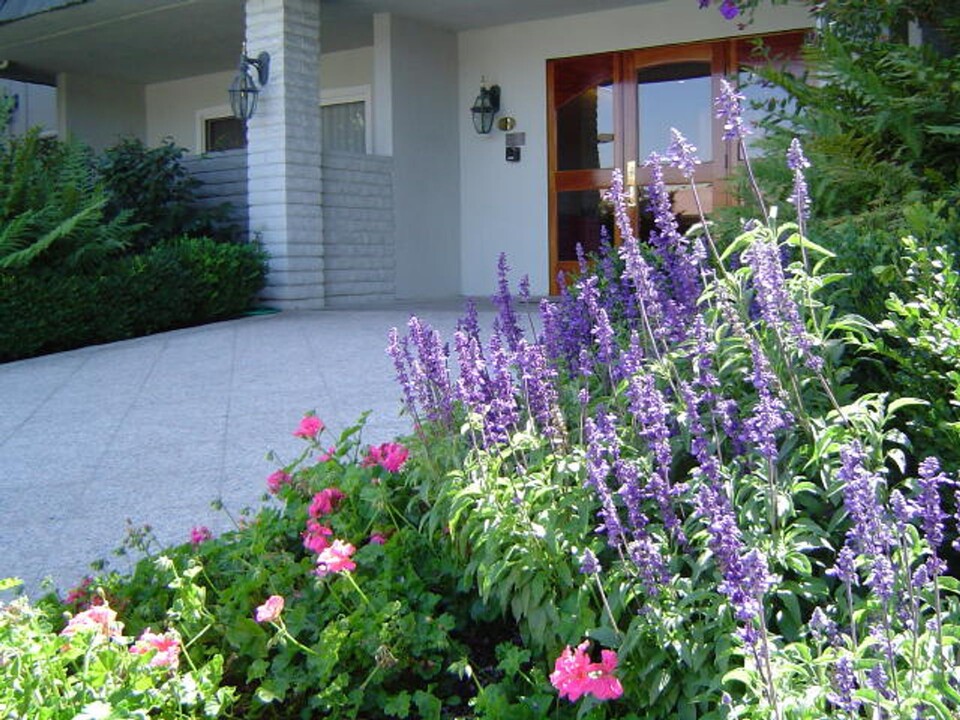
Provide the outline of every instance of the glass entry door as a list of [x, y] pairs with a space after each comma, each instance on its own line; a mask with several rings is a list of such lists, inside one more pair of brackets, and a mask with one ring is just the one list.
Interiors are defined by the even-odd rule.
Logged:
[[[721, 77], [734, 71], [748, 75], [762, 65], [798, 66], [804, 32], [792, 31], [756, 38], [743, 38], [550, 60], [547, 64], [548, 134], [551, 293], [559, 292], [558, 273], [576, 273], [578, 244], [588, 253], [598, 249], [602, 231], [616, 244], [612, 207], [600, 195], [611, 184], [613, 168], [623, 169], [626, 183], [637, 200], [631, 209], [639, 238], [646, 238], [651, 227], [643, 194], [651, 179], [647, 161], [652, 152], [664, 153], [671, 141], [670, 129], [675, 126], [696, 148], [701, 162], [696, 171], [697, 190], [705, 213], [729, 201], [723, 181], [738, 160], [734, 143], [722, 140], [722, 124], [714, 116], [713, 99], [719, 94]], [[699, 217], [691, 189], [676, 170], [664, 166], [664, 175], [682, 230]], [[781, 99], [773, 90], [760, 84], [747, 89], [749, 99], [761, 105]]]
[[611, 184], [613, 168], [623, 166], [623, 140], [621, 58], [617, 52], [551, 61], [547, 65], [549, 121], [548, 128], [549, 166], [550, 257], [551, 293], [558, 292], [557, 273], [568, 275], [577, 271], [577, 246], [581, 246], [586, 253], [599, 249], [602, 231], [614, 242], [612, 206], [601, 198], [601, 192]]

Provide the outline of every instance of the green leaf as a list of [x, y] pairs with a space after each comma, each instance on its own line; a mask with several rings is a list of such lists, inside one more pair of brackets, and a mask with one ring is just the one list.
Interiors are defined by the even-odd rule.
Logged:
[[393, 717], [402, 718], [407, 718], [409, 714], [411, 698], [410, 694], [406, 691], [401, 691], [400, 693], [392, 696], [385, 702], [383, 709], [385, 714]]
[[422, 720], [440, 720], [442, 704], [438, 698], [432, 694], [418, 689], [413, 696], [413, 700], [416, 705]]

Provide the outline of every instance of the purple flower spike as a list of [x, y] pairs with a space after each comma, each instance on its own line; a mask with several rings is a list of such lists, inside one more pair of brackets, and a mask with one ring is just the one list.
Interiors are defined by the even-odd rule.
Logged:
[[810, 217], [810, 201], [808, 188], [803, 171], [811, 166], [804, 155], [800, 144], [797, 138], [793, 138], [787, 153], [787, 163], [789, 168], [794, 174], [794, 189], [793, 194], [789, 201], [797, 207], [798, 216], [805, 220]]
[[697, 148], [690, 143], [681, 132], [674, 128], [671, 128], [672, 141], [667, 150], [667, 159], [670, 164], [680, 170], [684, 177], [691, 181], [695, 172], [695, 166], [701, 163], [700, 159], [695, 155]]
[[721, 93], [715, 102], [716, 117], [723, 121], [724, 135], [723, 140], [742, 140], [751, 132], [748, 126], [744, 123], [742, 105], [745, 96], [736, 91], [733, 85], [725, 79], [721, 79]]
[[849, 713], [856, 713], [860, 706], [860, 700], [853, 697], [853, 693], [857, 688], [857, 683], [852, 661], [847, 657], [842, 657], [835, 663], [833, 675], [834, 692], [828, 693], [828, 700], [842, 710]]

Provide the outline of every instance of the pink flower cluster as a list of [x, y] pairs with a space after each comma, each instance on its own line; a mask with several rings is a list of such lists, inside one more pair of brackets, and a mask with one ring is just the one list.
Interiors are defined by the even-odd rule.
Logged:
[[102, 603], [104, 604], [92, 606], [86, 610], [77, 614], [70, 619], [66, 627], [61, 631], [60, 635], [66, 637], [72, 637], [79, 632], [93, 632], [108, 638], [122, 638], [123, 623], [119, 622], [115, 611], [110, 608], [108, 602]]
[[613, 674], [617, 667], [618, 659], [616, 652], [609, 650], [601, 650], [601, 662], [597, 663], [592, 662], [586, 652], [590, 641], [584, 641], [573, 651], [568, 645], [555, 662], [555, 668], [549, 677], [551, 683], [559, 692], [560, 697], [567, 697], [568, 701], [575, 702], [583, 695], [589, 694], [601, 700], [618, 699], [623, 693], [621, 683]]
[[293, 435], [300, 438], [314, 440], [325, 428], [324, 422], [314, 415], [307, 415], [302, 418], [297, 429], [294, 431]]
[[67, 594], [64, 601], [64, 605], [76, 606], [82, 604], [100, 604], [92, 601], [100, 599], [97, 597], [91, 598], [91, 587], [94, 580], [89, 576], [85, 576], [78, 585], [70, 589]]
[[308, 510], [310, 517], [315, 519], [327, 515], [331, 514], [345, 497], [344, 493], [338, 489], [330, 487], [323, 490], [315, 494]]
[[153, 633], [148, 626], [134, 645], [130, 649], [130, 653], [141, 654], [155, 653], [148, 664], [152, 667], [166, 667], [176, 670], [179, 664], [179, 656], [181, 647], [179, 636], [173, 631], [162, 634]]
[[349, 572], [355, 569], [356, 565], [350, 558], [356, 550], [354, 546], [341, 540], [335, 540], [332, 544], [319, 553], [317, 560], [317, 567], [315, 571], [318, 576], [323, 577], [331, 573]]
[[203, 542], [212, 539], [213, 535], [211, 530], [205, 526], [195, 526], [191, 529], [190, 536], [190, 542], [194, 547], [198, 547]]
[[360, 464], [364, 467], [373, 467], [379, 465], [389, 472], [394, 473], [399, 472], [408, 457], [409, 453], [408, 449], [399, 443], [384, 443], [379, 446], [370, 446], [367, 456]]
[[306, 531], [302, 534], [304, 547], [314, 553], [319, 553], [326, 549], [330, 544], [327, 538], [333, 534], [333, 529], [322, 525], [316, 519], [308, 519], [306, 527]]
[[281, 487], [292, 483], [292, 478], [284, 469], [279, 469], [270, 475], [267, 479], [267, 485], [268, 489], [271, 494], [276, 494], [280, 491]]
[[272, 595], [261, 605], [256, 608], [255, 617], [257, 623], [272, 622], [278, 620], [284, 608], [285, 601], [283, 597], [278, 595]]

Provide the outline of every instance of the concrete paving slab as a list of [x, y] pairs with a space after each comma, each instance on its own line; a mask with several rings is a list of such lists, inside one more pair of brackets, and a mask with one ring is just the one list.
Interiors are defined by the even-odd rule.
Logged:
[[[186, 541], [193, 525], [204, 524], [219, 532], [229, 527], [230, 519], [210, 508], [211, 501], [220, 498], [236, 515], [242, 507], [257, 504], [265, 489], [265, 479], [278, 465], [266, 459], [268, 450], [292, 459], [303, 447], [292, 434], [304, 412], [314, 410], [326, 421], [332, 440], [365, 410], [372, 410], [363, 440], [379, 443], [410, 431], [409, 419], [400, 416], [400, 391], [394, 381], [392, 364], [385, 352], [389, 328], [403, 328], [414, 313], [451, 339], [464, 302], [456, 300], [256, 316], [0, 365], [0, 577], [22, 577], [30, 594], [37, 595], [44, 580], [65, 591], [88, 572], [89, 562], [102, 557], [121, 570], [131, 561], [114, 557], [111, 552], [123, 541], [128, 517], [134, 524], [149, 523], [162, 542]], [[482, 327], [489, 327], [494, 313], [489, 304], [481, 304]]]

